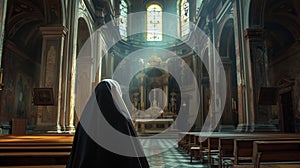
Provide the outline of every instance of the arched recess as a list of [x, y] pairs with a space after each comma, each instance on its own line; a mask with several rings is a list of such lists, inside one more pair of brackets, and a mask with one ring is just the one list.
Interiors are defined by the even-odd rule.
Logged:
[[298, 0], [278, 1], [266, 0], [266, 7], [263, 12], [263, 24], [266, 32], [264, 38], [266, 45], [265, 53], [267, 56], [267, 64], [263, 65], [268, 69], [268, 78], [269, 86], [277, 89], [278, 97], [276, 97], [276, 105], [272, 105], [272, 109], [268, 114], [269, 118], [271, 118], [271, 122], [280, 130], [286, 132], [300, 132], [300, 116], [299, 105], [300, 96], [299, 87], [293, 82], [300, 80], [299, 72], [300, 60], [300, 45], [299, 41], [300, 37], [300, 4]]
[[102, 54], [98, 53], [98, 49], [102, 47], [99, 46], [103, 44], [94, 43], [93, 41], [101, 41], [98, 39], [93, 39], [97, 37], [98, 36], [92, 34], [98, 27], [99, 26], [95, 26], [95, 23], [90, 13], [85, 10], [79, 7], [78, 12], [78, 19], [74, 22], [75, 26], [76, 24], [79, 26], [75, 27], [75, 31], [77, 35], [75, 35], [77, 40], [76, 47], [76, 58], [78, 58], [78, 55], [80, 51], [85, 43], [88, 43], [88, 48], [85, 47], [86, 50], [87, 48], [90, 52], [91, 50], [90, 56], [91, 60], [92, 58], [94, 63], [92, 66], [92, 69], [93, 73], [91, 72], [92, 77], [93, 81], [99, 82], [95, 78], [95, 71], [97, 71], [96, 73], [99, 73], [101, 67], [98, 63], [101, 56], [101, 55]]
[[[76, 45], [77, 51], [77, 57], [78, 59], [78, 55], [80, 51], [88, 39], [89, 39], [90, 35], [90, 31], [87, 23], [85, 19], [81, 17], [81, 18], [78, 19], [78, 23], [77, 30], [78, 28], [77, 37], [77, 47]], [[90, 47], [89, 49], [91, 49]]]
[[93, 72], [94, 70], [91, 41], [90, 37], [90, 33], [88, 24], [85, 19], [81, 17], [81, 18], [78, 19], [78, 24], [77, 29], [78, 27], [77, 36], [77, 42], [76, 71], [76, 91], [75, 89], [76, 94], [75, 101], [76, 106], [76, 111], [81, 112], [82, 112], [83, 109], [87, 101], [90, 96], [93, 86]]
[[[255, 99], [255, 107], [257, 112], [255, 114], [255, 122], [267, 124], [272, 124], [282, 131], [293, 132], [300, 131], [300, 123], [296, 121], [300, 121], [298, 106], [298, 102], [300, 95], [295, 85], [286, 87], [285, 85], [277, 85], [283, 81], [298, 80], [299, 76], [297, 75], [300, 70], [295, 67], [299, 67], [300, 57], [300, 48], [299, 44], [300, 30], [300, 4], [298, 0], [281, 1], [267, 0], [252, 0], [249, 9], [249, 26], [252, 30], [249, 31], [250, 37], [250, 50], [252, 62], [252, 77]], [[278, 96], [264, 95], [266, 101], [259, 101], [261, 87], [269, 87], [277, 89]], [[282, 98], [288, 95], [289, 101], [282, 101]], [[286, 105], [287, 102], [291, 104]]]
[[222, 28], [221, 30], [219, 42], [219, 51], [225, 71], [227, 84], [227, 94], [226, 101], [222, 118], [221, 119], [221, 125], [228, 125], [232, 128], [235, 128], [231, 126], [236, 126], [237, 122], [237, 88], [236, 67], [236, 56], [235, 47], [234, 26], [234, 22], [233, 18], [229, 18], [223, 23], [225, 23]]
[[264, 19], [264, 11], [266, 4], [266, 0], [251, 0], [249, 8], [249, 27], [263, 27]]

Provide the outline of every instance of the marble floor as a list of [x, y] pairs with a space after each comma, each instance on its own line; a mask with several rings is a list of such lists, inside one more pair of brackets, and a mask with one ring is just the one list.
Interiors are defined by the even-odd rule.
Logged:
[[194, 160], [193, 159], [193, 163], [190, 163], [190, 160], [189, 155], [186, 154], [181, 151], [180, 151], [175, 147], [173, 147], [165, 152], [148, 157], [148, 160], [151, 168], [207, 168], [208, 166], [201, 164], [200, 161]]
[[[166, 139], [148, 139], [146, 140], [141, 140], [142, 145], [144, 148], [145, 153], [148, 153], [149, 155], [147, 157], [149, 163], [151, 168], [206, 168], [209, 166], [201, 164], [201, 162], [197, 160], [193, 160], [193, 163], [190, 163], [190, 156], [182, 151], [178, 150], [177, 146], [177, 142], [176, 140]], [[149, 153], [150, 151], [155, 151], [154, 153], [149, 154]]]

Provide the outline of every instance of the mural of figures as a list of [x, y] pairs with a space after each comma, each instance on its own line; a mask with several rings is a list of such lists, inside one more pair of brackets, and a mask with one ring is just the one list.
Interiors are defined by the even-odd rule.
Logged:
[[29, 87], [32, 85], [31, 80], [32, 79], [25, 74], [19, 74], [19, 76], [17, 80], [16, 89], [16, 100], [15, 98], [16, 104], [16, 115], [15, 117], [25, 118], [31, 111], [32, 104], [31, 103], [32, 96], [31, 91], [32, 89]]
[[11, 80], [11, 76], [8, 76], [6, 80], [5, 81], [6, 90], [2, 93], [0, 98], [1, 102], [2, 106], [1, 104], [0, 110], [2, 111], [1, 115], [1, 119], [4, 119], [9, 117], [13, 114], [14, 110], [14, 102], [15, 88], [12, 78]]
[[48, 50], [47, 53], [47, 59], [46, 74], [47, 74], [45, 86], [48, 87], [53, 87], [53, 83], [55, 79], [55, 76], [54, 76], [56, 68], [56, 61], [57, 53], [56, 49], [57, 50], [55, 46], [51, 45]]

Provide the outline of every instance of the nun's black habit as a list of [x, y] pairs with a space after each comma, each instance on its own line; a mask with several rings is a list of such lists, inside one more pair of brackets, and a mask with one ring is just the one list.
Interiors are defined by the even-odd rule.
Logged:
[[[135, 157], [128, 156], [124, 156], [111, 151], [103, 147], [97, 143], [95, 141], [88, 133], [81, 118], [76, 129], [76, 131], [70, 156], [66, 167], [69, 168], [148, 168], [149, 166], [146, 157], [140, 155]], [[95, 90], [95, 94], [96, 100], [101, 112], [108, 123], [115, 129], [122, 133], [133, 137], [137, 136], [127, 109], [123, 101], [121, 106], [113, 99], [112, 92], [112, 88], [116, 89], [119, 95], [121, 90], [119, 85], [116, 81], [112, 80], [104, 80], [99, 83]], [[136, 141], [133, 141], [135, 150], [143, 151], [142, 147], [140, 143]], [[92, 117], [90, 112], [85, 109], [81, 116], [86, 118], [84, 113], [90, 113], [86, 116]], [[130, 145], [125, 143], [120, 139], [119, 144], [126, 146]], [[120, 108], [126, 108], [126, 110], [120, 110]], [[106, 135], [99, 135], [101, 136], [106, 137]], [[91, 120], [95, 121], [95, 119], [91, 119]], [[118, 96], [121, 98], [121, 95]]]

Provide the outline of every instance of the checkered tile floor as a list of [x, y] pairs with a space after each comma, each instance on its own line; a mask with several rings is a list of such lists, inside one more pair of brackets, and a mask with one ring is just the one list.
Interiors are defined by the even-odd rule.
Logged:
[[193, 163], [190, 163], [190, 156], [181, 151], [177, 149], [177, 143], [175, 140], [155, 139], [156, 140], [150, 139], [142, 139], [141, 142], [144, 148], [145, 154], [151, 154], [147, 156], [147, 158], [151, 168], [206, 168], [209, 166], [201, 164], [200, 161], [194, 160], [193, 159]]

